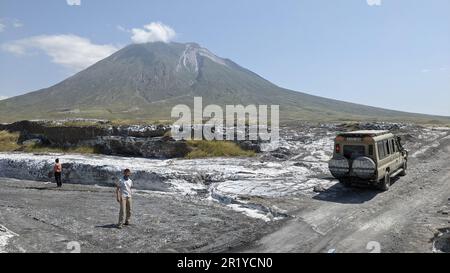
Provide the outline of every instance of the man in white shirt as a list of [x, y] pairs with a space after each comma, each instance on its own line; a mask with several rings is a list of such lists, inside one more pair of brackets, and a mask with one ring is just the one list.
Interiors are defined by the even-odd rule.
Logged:
[[[116, 196], [117, 200], [120, 204], [119, 221], [117, 227], [122, 229], [123, 224], [128, 225], [130, 224], [131, 212], [132, 199], [131, 197], [132, 193], [131, 189], [133, 185], [133, 181], [129, 178], [132, 172], [128, 169], [125, 169], [122, 178], [118, 182], [116, 186]], [[126, 212], [126, 218], [124, 224], [124, 212]]]

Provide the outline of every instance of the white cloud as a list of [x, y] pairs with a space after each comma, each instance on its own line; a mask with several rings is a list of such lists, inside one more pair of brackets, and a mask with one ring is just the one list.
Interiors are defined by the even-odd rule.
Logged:
[[141, 28], [134, 28], [131, 30], [132, 36], [131, 38], [134, 43], [161, 42], [167, 43], [176, 37], [176, 32], [170, 27], [160, 22], [153, 22], [146, 25]]
[[448, 66], [444, 66], [446, 65], [439, 67], [425, 68], [420, 70], [422, 71], [420, 72], [424, 73], [428, 73], [432, 72], [433, 73], [440, 72], [444, 72], [448, 70], [449, 69]]
[[80, 6], [81, 4], [81, 0], [66, 0], [67, 4], [71, 6]]
[[23, 23], [17, 20], [13, 22], [13, 27], [18, 28], [23, 27]]
[[382, 2], [382, 0], [366, 0], [368, 5], [371, 6], [381, 6]]
[[23, 23], [20, 21], [16, 19], [4, 18], [0, 18], [0, 32], [2, 32], [6, 30], [8, 28], [12, 27], [16, 28], [20, 28], [23, 27]]
[[18, 55], [22, 55], [25, 54], [25, 46], [22, 45], [18, 42], [20, 41], [14, 41], [16, 42], [2, 44], [1, 47], [2, 50], [5, 51]]
[[88, 39], [74, 35], [40, 35], [18, 40], [0, 45], [3, 50], [18, 55], [23, 55], [37, 49], [37, 50], [41, 50], [51, 57], [52, 61], [53, 62], [76, 71], [81, 70], [112, 54], [120, 48], [112, 45], [100, 45], [94, 44]]

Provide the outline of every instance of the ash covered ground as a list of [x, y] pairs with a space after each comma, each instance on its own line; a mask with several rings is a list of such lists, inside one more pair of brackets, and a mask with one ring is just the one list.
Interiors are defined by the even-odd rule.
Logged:
[[[222, 251], [303, 252], [367, 252], [367, 242], [378, 241], [386, 252], [416, 252], [441, 251], [444, 247], [433, 248], [433, 238], [441, 238], [437, 234], [449, 225], [442, 212], [450, 194], [450, 188], [448, 184], [450, 131], [447, 127], [430, 127], [407, 124], [380, 123], [376, 124], [301, 124], [282, 128], [277, 150], [267, 144], [262, 146], [263, 152], [252, 158], [223, 158], [154, 160], [150, 159], [96, 155], [0, 153], [0, 248], [0, 252], [70, 252], [75, 241], [83, 252], [218, 252]], [[384, 193], [371, 189], [342, 187], [328, 172], [327, 163], [332, 154], [333, 139], [337, 132], [354, 129], [387, 129], [402, 136], [406, 149], [410, 151], [409, 175], [395, 182], [390, 191]], [[134, 216], [132, 227], [121, 230], [113, 228], [117, 218], [118, 206], [113, 197], [113, 179], [125, 168], [132, 168], [135, 185]], [[57, 190], [47, 175], [56, 156], [65, 164], [64, 188]]]

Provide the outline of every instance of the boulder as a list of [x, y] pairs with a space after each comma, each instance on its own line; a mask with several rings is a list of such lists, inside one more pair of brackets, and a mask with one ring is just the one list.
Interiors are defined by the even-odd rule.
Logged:
[[238, 141], [237, 143], [240, 148], [244, 150], [255, 151], [253, 152], [260, 153], [261, 151], [261, 144], [256, 141]]

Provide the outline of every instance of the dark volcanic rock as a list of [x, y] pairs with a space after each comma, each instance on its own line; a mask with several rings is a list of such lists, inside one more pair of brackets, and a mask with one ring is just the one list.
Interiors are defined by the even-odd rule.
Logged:
[[404, 124], [399, 123], [381, 122], [368, 122], [366, 123], [346, 123], [338, 125], [337, 126], [337, 130], [340, 131], [345, 131], [364, 130], [381, 130], [396, 131], [401, 129], [406, 125]]
[[116, 155], [135, 156], [149, 158], [169, 158], [184, 157], [190, 150], [186, 142], [172, 140], [165, 138], [139, 138], [131, 137], [109, 136], [107, 137], [99, 137], [96, 142], [95, 146], [101, 153], [109, 155]]
[[28, 145], [32, 143], [33, 141], [33, 144], [42, 145], [49, 145], [51, 144], [47, 137], [44, 135], [37, 134], [33, 134], [21, 133], [18, 140], [18, 144], [24, 145]]
[[238, 144], [238, 145], [241, 149], [246, 150], [253, 151], [257, 153], [260, 153], [261, 151], [261, 147], [259, 142], [253, 141], [241, 141], [236, 143]]
[[73, 146], [78, 144], [83, 141], [94, 139], [98, 136], [102, 136], [111, 135], [110, 131], [106, 127], [92, 126], [77, 127], [65, 126], [55, 126], [51, 125], [47, 122], [25, 121], [21, 121], [10, 124], [0, 125], [0, 130], [7, 130], [13, 132], [20, 132], [19, 143], [28, 140], [38, 138], [42, 140], [44, 144], [50, 144], [56, 146]]

